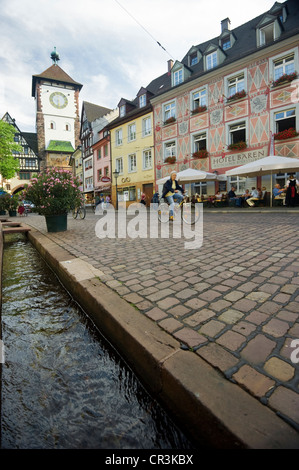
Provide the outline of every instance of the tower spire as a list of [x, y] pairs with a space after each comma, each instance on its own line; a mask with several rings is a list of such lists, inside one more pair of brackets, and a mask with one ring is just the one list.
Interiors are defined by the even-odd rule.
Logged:
[[57, 63], [60, 59], [58, 52], [56, 52], [56, 47], [54, 47], [54, 51], [52, 51], [51, 56], [50, 56], [53, 62], [53, 64], [57, 64]]

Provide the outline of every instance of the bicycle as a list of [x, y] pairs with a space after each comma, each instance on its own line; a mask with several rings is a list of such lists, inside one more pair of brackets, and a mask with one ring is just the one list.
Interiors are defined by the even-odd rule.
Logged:
[[[188, 196], [189, 195], [185, 194], [183, 199], [179, 203], [174, 201], [174, 212], [173, 217], [176, 218], [180, 212], [182, 220], [187, 224], [193, 225], [197, 222], [200, 216], [200, 213], [198, 205], [187, 202]], [[160, 203], [158, 210], [158, 220], [163, 223], [168, 222], [170, 218], [169, 207], [170, 205], [167, 201]]]
[[81, 206], [77, 208], [73, 208], [72, 215], [75, 220], [79, 216], [80, 219], [84, 219], [86, 215], [86, 210], [85, 206]]

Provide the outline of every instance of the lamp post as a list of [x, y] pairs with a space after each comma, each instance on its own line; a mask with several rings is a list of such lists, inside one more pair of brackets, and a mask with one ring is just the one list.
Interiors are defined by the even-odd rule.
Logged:
[[116, 210], [118, 210], [118, 199], [117, 184], [117, 179], [119, 175], [119, 173], [116, 169], [113, 173], [114, 176], [116, 181]]

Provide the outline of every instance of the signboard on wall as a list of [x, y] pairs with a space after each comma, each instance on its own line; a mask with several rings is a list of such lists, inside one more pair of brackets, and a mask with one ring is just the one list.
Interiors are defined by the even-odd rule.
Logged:
[[214, 157], [211, 156], [211, 166], [212, 170], [223, 168], [229, 168], [239, 166], [258, 160], [267, 156], [268, 147], [263, 147], [265, 148], [255, 150], [245, 151], [238, 153], [226, 154], [223, 158], [222, 156]]

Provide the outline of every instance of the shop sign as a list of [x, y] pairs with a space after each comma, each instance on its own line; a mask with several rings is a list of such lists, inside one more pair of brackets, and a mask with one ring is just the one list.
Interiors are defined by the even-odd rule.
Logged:
[[242, 165], [258, 160], [267, 156], [267, 146], [266, 148], [237, 153], [227, 154], [223, 156], [211, 157], [211, 166], [212, 170], [223, 168], [229, 168]]
[[109, 176], [102, 176], [101, 181], [104, 183], [112, 181], [111, 180]]

